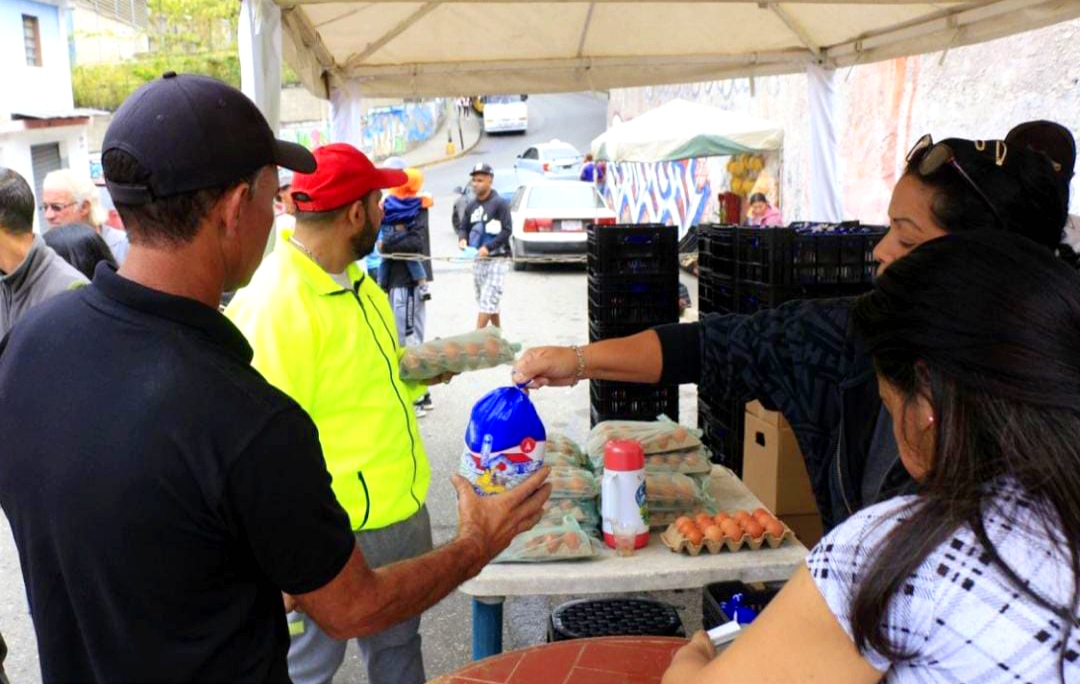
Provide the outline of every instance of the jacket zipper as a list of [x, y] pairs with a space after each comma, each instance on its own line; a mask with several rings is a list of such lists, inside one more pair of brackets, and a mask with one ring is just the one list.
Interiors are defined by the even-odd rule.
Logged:
[[363, 519], [358, 528], [363, 528], [366, 524], [368, 520], [370, 512], [370, 500], [369, 491], [364, 477], [361, 471], [357, 471], [357, 477], [363, 489], [365, 500], [365, 511]]
[[844, 417], [841, 415], [840, 429], [838, 435], [838, 442], [836, 450], [836, 466], [838, 486], [846, 509], [849, 516], [854, 513], [847, 495], [842, 472], [841, 461], [841, 453], [844, 440]]
[[[362, 311], [365, 321], [386, 364], [390, 378], [390, 382], [404, 414], [406, 427], [410, 442], [410, 453], [413, 465], [413, 471], [412, 482], [409, 489], [410, 496], [416, 505], [418, 512], [422, 507], [414, 492], [418, 468], [415, 450], [416, 446], [415, 438], [409, 425], [409, 408], [400, 393], [394, 381], [394, 375], [393, 366], [382, 347], [378, 342], [376, 333], [368, 317], [366, 310], [358, 293], [359, 284], [363, 281], [358, 281], [350, 292]], [[391, 340], [393, 336], [386, 327], [386, 324], [376, 306], [376, 311]]]

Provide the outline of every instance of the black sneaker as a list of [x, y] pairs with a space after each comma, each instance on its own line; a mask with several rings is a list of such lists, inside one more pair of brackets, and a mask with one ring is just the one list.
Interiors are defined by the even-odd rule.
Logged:
[[429, 392], [420, 399], [415, 404], [420, 407], [425, 411], [429, 411], [433, 410], [433, 403]]

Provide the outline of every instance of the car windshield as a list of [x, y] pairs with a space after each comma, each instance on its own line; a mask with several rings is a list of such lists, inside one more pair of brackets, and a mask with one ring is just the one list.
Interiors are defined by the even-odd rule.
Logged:
[[487, 104], [507, 104], [521, 102], [523, 97], [520, 95], [495, 95], [493, 96], [489, 96], [485, 99]]
[[541, 185], [533, 187], [529, 195], [527, 203], [528, 209], [599, 209], [606, 208], [603, 200], [593, 186], [583, 183], [568, 183], [556, 185]]
[[545, 159], [552, 159], [574, 157], [581, 157], [580, 153], [571, 145], [553, 145], [541, 150], [541, 156]]

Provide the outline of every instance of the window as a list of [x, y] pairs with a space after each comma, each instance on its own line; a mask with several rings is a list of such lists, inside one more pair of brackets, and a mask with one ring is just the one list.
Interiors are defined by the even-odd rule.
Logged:
[[524, 153], [523, 158], [528, 159], [534, 160], [539, 159], [539, 154], [537, 148], [530, 148]]
[[517, 189], [511, 201], [510, 205], [511, 211], [516, 211], [520, 208], [525, 191], [525, 187], [523, 186]]
[[577, 149], [570, 145], [566, 144], [553, 144], [546, 147], [543, 151], [542, 159], [565, 159], [567, 158], [580, 159], [582, 156]]
[[29, 15], [22, 15], [22, 19], [26, 62], [28, 66], [42, 66], [41, 39], [40, 34], [39, 21], [37, 17]]
[[604, 201], [594, 187], [586, 183], [570, 182], [547, 185], [538, 185], [533, 187], [528, 199], [528, 208], [548, 210], [595, 209], [606, 208]]

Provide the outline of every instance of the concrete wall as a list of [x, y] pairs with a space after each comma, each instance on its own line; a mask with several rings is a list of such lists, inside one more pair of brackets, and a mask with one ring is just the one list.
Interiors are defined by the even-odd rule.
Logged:
[[74, 62], [81, 65], [124, 61], [148, 50], [149, 42], [146, 33], [141, 29], [130, 24], [97, 13], [81, 5], [76, 5], [73, 10], [73, 35], [75, 46], [75, 55]]
[[[0, 4], [0, 95], [0, 122], [19, 110], [38, 111], [55, 111], [70, 110], [73, 106], [66, 23], [61, 17], [62, 10], [57, 5], [29, 0], [3, 0]], [[23, 14], [38, 17], [41, 41], [42, 67], [28, 66], [25, 57], [22, 20]]]
[[[842, 70], [836, 74], [837, 131], [845, 217], [884, 223], [890, 194], [910, 145], [925, 132], [935, 137], [1000, 138], [1016, 123], [1043, 117], [1061, 122], [1075, 132], [1080, 131], [1080, 20], [977, 45], [951, 50], [943, 58], [940, 53], [899, 59]], [[725, 108], [741, 110], [776, 121], [786, 128], [782, 168], [779, 172], [781, 205], [785, 220], [815, 220], [809, 213], [809, 139], [807, 78], [802, 75], [747, 79], [646, 88], [612, 90], [608, 118], [629, 119], [672, 99], [679, 97]], [[710, 204], [702, 210], [704, 215], [716, 215], [716, 193], [724, 189], [723, 177], [705, 174], [711, 190]], [[1080, 200], [1080, 183], [1073, 181], [1073, 204]], [[709, 164], [709, 168], [720, 169], [723, 164]]]

